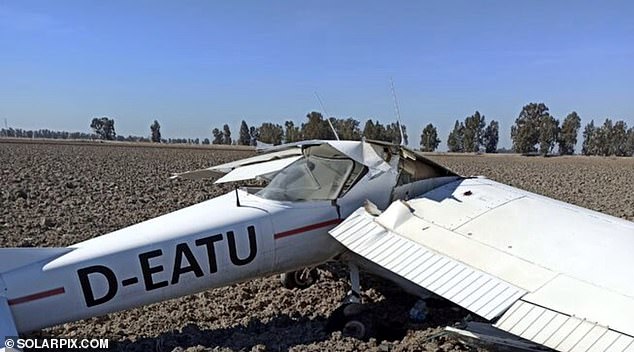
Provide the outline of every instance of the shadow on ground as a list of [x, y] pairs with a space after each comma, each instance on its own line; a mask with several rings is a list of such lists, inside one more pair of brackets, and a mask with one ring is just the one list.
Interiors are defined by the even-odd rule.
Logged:
[[324, 327], [326, 323], [326, 319], [310, 319], [306, 317], [294, 318], [287, 315], [281, 315], [272, 318], [266, 322], [255, 320], [250, 321], [247, 325], [239, 325], [228, 328], [208, 329], [202, 329], [196, 324], [188, 324], [179, 331], [166, 332], [156, 337], [139, 339], [135, 341], [121, 341], [116, 344], [114, 351], [155, 351], [160, 352], [193, 347], [209, 349], [218, 348], [227, 348], [233, 350], [250, 350], [257, 345], [266, 346], [266, 350], [283, 351], [297, 345], [309, 344], [329, 339], [330, 335], [325, 332]]

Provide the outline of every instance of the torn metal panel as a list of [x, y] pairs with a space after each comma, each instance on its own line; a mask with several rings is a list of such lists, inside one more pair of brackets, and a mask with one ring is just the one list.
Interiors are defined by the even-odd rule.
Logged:
[[272, 161], [273, 160], [282, 159], [295, 156], [301, 156], [302, 154], [301, 149], [297, 148], [293, 148], [276, 152], [263, 154], [248, 158], [239, 160], [232, 162], [214, 166], [207, 169], [223, 173], [227, 173], [237, 168], [245, 166], [250, 165]]
[[204, 179], [218, 176], [222, 174], [228, 173], [238, 168], [244, 167], [248, 165], [255, 165], [277, 160], [281, 160], [292, 157], [301, 156], [303, 152], [298, 148], [293, 148], [291, 149], [287, 149], [276, 152], [268, 153], [223, 164], [203, 169], [174, 174], [171, 178], [198, 179]]
[[287, 157], [286, 158], [273, 160], [266, 162], [248, 165], [237, 168], [231, 171], [216, 181], [214, 183], [222, 183], [240, 181], [253, 179], [260, 176], [264, 176], [274, 174], [299, 159], [301, 155], [297, 156]]
[[371, 144], [365, 142], [349, 141], [326, 141], [330, 146], [338, 150], [350, 158], [368, 167], [371, 176], [375, 177], [382, 173], [389, 171], [391, 167], [383, 158], [379, 156], [371, 145]]

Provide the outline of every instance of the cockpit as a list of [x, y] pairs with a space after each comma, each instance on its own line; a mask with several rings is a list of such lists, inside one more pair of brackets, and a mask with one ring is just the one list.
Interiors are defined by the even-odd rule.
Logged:
[[245, 186], [244, 191], [268, 200], [296, 202], [347, 199], [350, 204], [357, 204], [359, 199], [376, 198], [383, 194], [381, 202], [387, 204], [396, 199], [407, 199], [460, 176], [426, 158], [422, 155], [406, 148], [389, 143], [374, 141], [306, 141], [279, 147], [275, 150], [252, 157], [204, 169], [177, 174], [173, 176], [194, 179], [217, 177], [218, 173], [225, 174], [214, 182], [217, 183], [259, 180], [265, 181], [265, 186]]
[[337, 199], [350, 188], [364, 171], [365, 166], [358, 162], [353, 160], [327, 144], [303, 149], [303, 156], [278, 172], [270, 181], [268, 185], [255, 194], [266, 199], [282, 201], [327, 200]]

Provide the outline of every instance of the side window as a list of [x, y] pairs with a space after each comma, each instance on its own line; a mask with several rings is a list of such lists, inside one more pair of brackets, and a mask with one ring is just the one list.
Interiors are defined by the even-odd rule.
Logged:
[[350, 175], [345, 182], [343, 186], [339, 196], [343, 196], [368, 172], [368, 168], [362, 164], [354, 161], [354, 167]]
[[310, 155], [297, 160], [288, 166], [275, 175], [268, 186], [267, 186], [256, 194], [267, 199], [287, 201], [318, 200], [328, 200], [335, 199], [339, 194], [344, 186], [354, 168], [355, 162], [350, 159], [345, 158], [328, 158]]

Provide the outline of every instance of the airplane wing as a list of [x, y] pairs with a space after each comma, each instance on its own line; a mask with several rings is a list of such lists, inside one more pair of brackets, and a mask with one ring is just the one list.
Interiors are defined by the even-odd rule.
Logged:
[[302, 152], [300, 148], [295, 147], [274, 152], [267, 153], [248, 158], [203, 169], [174, 174], [171, 179], [179, 178], [190, 179], [202, 179], [214, 177], [224, 174], [228, 174], [215, 182], [217, 183], [244, 180], [277, 172], [302, 156]]
[[405, 203], [396, 201], [380, 215], [374, 216], [360, 208], [332, 231], [331, 235], [351, 251], [394, 275], [451, 301], [490, 321], [495, 327], [526, 339], [560, 351], [634, 351], [634, 281], [630, 272], [634, 265], [634, 223], [558, 201], [482, 178], [469, 178], [446, 184]]

